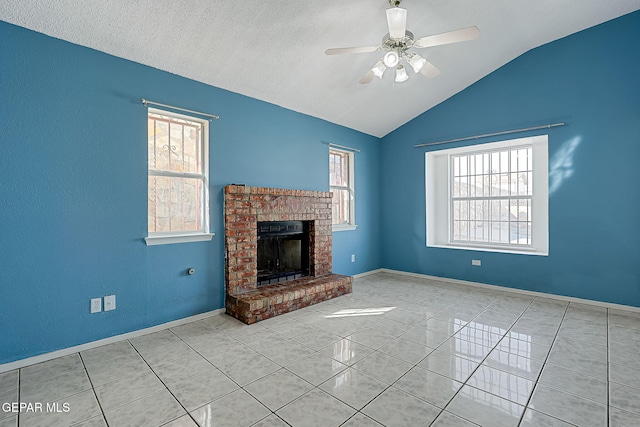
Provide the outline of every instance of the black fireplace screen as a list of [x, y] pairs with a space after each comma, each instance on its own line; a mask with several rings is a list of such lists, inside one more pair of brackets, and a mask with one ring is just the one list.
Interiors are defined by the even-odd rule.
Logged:
[[257, 268], [258, 272], [257, 285], [262, 286], [296, 279], [309, 275], [309, 226], [308, 221], [275, 221], [271, 222], [258, 222]]

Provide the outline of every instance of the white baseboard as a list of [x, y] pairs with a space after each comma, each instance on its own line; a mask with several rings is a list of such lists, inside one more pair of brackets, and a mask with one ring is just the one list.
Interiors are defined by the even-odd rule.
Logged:
[[552, 299], [602, 307], [633, 312], [640, 313], [640, 307], [630, 306], [585, 299], [574, 297], [565, 296], [534, 291], [525, 290], [503, 286], [487, 284], [482, 283], [429, 275], [382, 268], [377, 271], [384, 273], [394, 274], [426, 279], [444, 281], [456, 284], [485, 288], [500, 291], [526, 295], [543, 297]]
[[144, 335], [206, 318], [225, 313], [225, 308], [219, 309], [172, 321], [162, 324], [118, 335], [79, 345], [15, 361], [3, 364], [0, 364], [0, 373], [39, 363], [78, 352], [98, 347], [119, 341]]
[[383, 272], [384, 269], [375, 269], [377, 270], [373, 270], [357, 274], [351, 276], [355, 279], [362, 278], [371, 275]]

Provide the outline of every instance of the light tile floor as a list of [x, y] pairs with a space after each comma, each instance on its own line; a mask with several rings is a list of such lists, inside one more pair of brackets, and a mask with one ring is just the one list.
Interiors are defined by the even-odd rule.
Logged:
[[391, 274], [378, 274], [355, 280], [354, 293], [250, 326], [221, 315], [0, 374], [0, 402], [43, 403], [42, 412], [13, 413], [0, 410], [0, 426], [280, 426], [502, 426], [640, 426], [640, 313], [603, 308]]

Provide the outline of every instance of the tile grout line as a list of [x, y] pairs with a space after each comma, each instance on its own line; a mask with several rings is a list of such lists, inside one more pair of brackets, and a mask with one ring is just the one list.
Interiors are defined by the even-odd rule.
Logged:
[[[277, 415], [276, 412], [284, 407], [317, 389], [318, 391], [326, 393], [333, 398], [346, 405], [352, 408], [356, 411], [353, 415], [344, 421], [346, 422], [358, 413], [361, 412], [357, 409], [347, 403], [319, 388], [319, 386], [309, 382], [309, 381], [290, 370], [286, 366], [282, 366], [265, 355], [240, 341], [234, 337], [225, 333], [225, 334], [234, 339], [248, 348], [254, 351], [263, 357], [264, 357], [280, 367], [279, 369], [272, 373], [262, 376], [247, 384], [248, 385], [252, 384], [266, 377], [267, 376], [279, 371], [284, 370], [309, 384], [313, 387], [301, 395], [292, 400], [276, 410], [276, 411], [273, 411], [265, 405], [256, 397], [249, 391], [244, 388], [244, 386], [241, 386], [232, 379], [225, 374], [230, 380], [237, 384], [240, 388], [251, 396], [268, 409], [271, 413], [271, 414], [255, 422], [257, 423], [266, 418], [272, 414], [276, 416], [286, 424], [290, 426], [290, 424]], [[275, 333], [282, 336], [283, 338], [288, 339], [308, 349], [313, 352], [312, 355], [317, 355], [328, 358], [334, 360], [331, 357], [325, 356], [318, 351], [298, 341], [293, 337], [288, 336], [280, 333], [272, 329], [267, 326], [266, 328]], [[346, 364], [339, 361], [337, 362], [344, 364], [347, 368], [333, 375], [328, 378], [320, 383], [321, 384], [351, 368], [352, 366]], [[340, 337], [340, 339], [347, 339], [343, 337], [335, 334], [333, 334]], [[297, 363], [298, 361], [289, 364]], [[320, 328], [314, 328], [320, 330]], [[298, 334], [300, 335], [304, 334], [304, 331], [302, 334]]]
[[[370, 404], [371, 402], [377, 398], [382, 394], [388, 390], [401, 379], [405, 376], [413, 369], [419, 366], [417, 365], [421, 362], [434, 352], [447, 341], [453, 337], [459, 330], [453, 334], [449, 335], [447, 339], [443, 341], [428, 354], [423, 357], [417, 362], [413, 365], [413, 367], [408, 370], [397, 379], [376, 395], [371, 399], [364, 405], [363, 404], [363, 408]], [[438, 418], [444, 409], [441, 409], [438, 413], [438, 415], [434, 418], [433, 423]], [[422, 399], [418, 398], [419, 399], [439, 409], [440, 409], [438, 406], [434, 405], [433, 404]], [[438, 319], [434, 316], [430, 317], [424, 320], [427, 321], [431, 319]], [[465, 326], [469, 324], [472, 320], [469, 320], [469, 321], [465, 323]], [[413, 326], [408, 325], [407, 324], [408, 328], [414, 327], [418, 327], [417, 326]], [[401, 334], [400, 336], [396, 337], [396, 339], [401, 337], [401, 336], [405, 334]], [[374, 352], [378, 352], [378, 349], [374, 349]], [[406, 393], [413, 397], [416, 397], [408, 393]], [[418, 323], [418, 325], [423, 322], [422, 321]], [[402, 359], [396, 358], [400, 361]], [[378, 422], [380, 421], [376, 420], [374, 421]], [[385, 353], [380, 352], [384, 355]], [[390, 355], [389, 355], [387, 356], [394, 357]], [[439, 311], [435, 313], [436, 315]], [[363, 415], [365, 415], [366, 416], [367, 415], [363, 413]], [[370, 356], [365, 356], [368, 357]]]
[[[184, 410], [187, 416], [197, 425], [199, 424], [183, 404], [179, 400], [166, 384], [149, 364], [146, 360], [140, 353], [136, 347], [129, 341], [130, 346], [131, 345], [151, 371], [162, 384], [175, 400]], [[197, 354], [209, 363], [210, 363], [213, 368], [226, 375], [205, 358], [196, 350], [192, 347], [179, 336], [172, 331], [170, 327], [164, 330], [170, 331], [169, 332]], [[178, 419], [182, 417], [182, 415], [161, 425], [163, 426]], [[212, 402], [208, 402], [203, 405], [195, 409], [198, 409]], [[197, 374], [190, 377], [182, 378], [183, 379], [194, 378]], [[233, 382], [240, 387], [237, 383], [227, 376]], [[221, 398], [231, 393], [228, 393], [223, 396], [219, 397]], [[164, 363], [169, 363], [173, 361], [168, 361]]]
[[[451, 402], [458, 394], [463, 387], [467, 384], [469, 380], [474, 374], [482, 365], [487, 359], [491, 353], [491, 352], [495, 350], [498, 345], [507, 335], [519, 319], [520, 320], [524, 315], [524, 314], [539, 297], [535, 297], [512, 323], [505, 333], [498, 342], [491, 347], [491, 349], [478, 364], [478, 366], [474, 369], [456, 392], [448, 401], [440, 411], [436, 417], [431, 423], [430, 426], [434, 423], [443, 412], [446, 412], [446, 408]], [[438, 349], [444, 345], [444, 343], [450, 339], [457, 333], [465, 327], [469, 325], [472, 321], [480, 316], [485, 312], [490, 309], [493, 304], [498, 301], [504, 298], [501, 296], [492, 301], [490, 304], [477, 315], [472, 318], [467, 322], [466, 322], [464, 326], [457, 331], [446, 340], [441, 343], [428, 355], [422, 358], [418, 363], [425, 359], [432, 354]], [[520, 405], [524, 407], [523, 416], [528, 404], [528, 401], [526, 405]], [[486, 393], [493, 395], [494, 394], [487, 391]], [[542, 373], [542, 368], [539, 372]], [[567, 308], [565, 306], [565, 313]], [[466, 420], [472, 423], [472, 421]], [[407, 373], [402, 376], [404, 377]], [[400, 380], [399, 378], [396, 382]], [[533, 382], [535, 387], [535, 382]], [[508, 398], [504, 400], [509, 400]], [[466, 418], [460, 417], [462, 419]], [[528, 397], [531, 399], [531, 396]], [[416, 364], [414, 367], [418, 365]], [[532, 392], [533, 395], [533, 389]]]
[[[488, 307], [501, 298], [496, 298], [488, 305], [477, 315], [473, 317], [468, 321], [460, 328], [435, 347], [429, 354], [422, 357], [419, 361], [415, 363], [413, 367], [406, 372], [397, 379], [381, 392], [364, 405], [363, 408], [369, 404], [379, 396], [390, 388], [408, 374], [408, 372], [417, 367], [419, 367], [418, 365], [430, 355], [434, 353], [437, 349], [444, 345], [444, 343], [448, 341], [457, 333], [462, 329], [470, 324], [473, 320], [475, 318], [488, 309]], [[417, 397], [409, 393], [406, 393], [409, 395], [425, 402], [439, 409], [438, 415], [433, 419], [432, 424], [444, 411], [444, 409], [457, 393], [454, 394], [444, 406], [443, 408], [439, 408], [438, 406]], [[445, 321], [436, 317], [435, 317], [439, 312], [445, 309], [452, 304], [448, 304], [446, 307], [441, 310], [437, 311], [434, 315], [424, 320], [413, 326], [407, 325], [409, 327], [418, 327], [422, 322], [427, 321], [433, 319]], [[402, 334], [395, 339], [401, 338], [403, 334]], [[437, 331], [431, 331], [433, 332], [437, 333]], [[427, 331], [430, 331], [428, 328]], [[437, 373], [435, 374], [441, 375]], [[449, 378], [444, 375], [443, 376]]]
[[[467, 379], [463, 383], [463, 384], [454, 395], [447, 403], [444, 408], [452, 401], [462, 388], [466, 385], [468, 381], [484, 362], [488, 357], [489, 355], [497, 346], [507, 335], [510, 330], [515, 326], [515, 323], [523, 317], [525, 313], [531, 306], [534, 302], [541, 297], [535, 297], [516, 319], [511, 325], [503, 337], [492, 347], [490, 352], [480, 361], [477, 368], [473, 370]], [[473, 320], [478, 317], [483, 313], [488, 310], [490, 310], [491, 305], [495, 303], [496, 301], [501, 300], [503, 296], [497, 298], [479, 314], [471, 319], [470, 321], [466, 323], [464, 327], [468, 326]], [[569, 302], [565, 307], [564, 313], [554, 337], [552, 344], [552, 346], [558, 333], [561, 325], [564, 320], [564, 315], [567, 311], [570, 304]], [[547, 359], [549, 356], [551, 350], [551, 346], [549, 352], [545, 358], [545, 360], [542, 365], [540, 373], [539, 372], [538, 377], [535, 381], [531, 381], [534, 383], [534, 388], [537, 383], [537, 379], [539, 379]], [[436, 347], [430, 354], [426, 356], [417, 363], [419, 363], [439, 348], [454, 335], [453, 335]], [[523, 414], [521, 418], [523, 417], [533, 393], [533, 390], [526, 405], [519, 405], [524, 407]], [[442, 409], [438, 415], [439, 417], [446, 409]], [[407, 374], [405, 372], [401, 378]], [[493, 394], [494, 393], [486, 392], [489, 394]], [[436, 417], [432, 423], [438, 418]], [[499, 370], [501, 369], [495, 368], [493, 368]], [[395, 381], [397, 382], [399, 380], [399, 379]], [[391, 387], [390, 385], [387, 389]], [[504, 400], [509, 400], [508, 398]], [[418, 365], [416, 364], [414, 367]], [[463, 419], [465, 418], [459, 417]], [[434, 318], [436, 317], [431, 317]], [[514, 375], [516, 374], [511, 374]], [[499, 397], [501, 396], [496, 396]]]
[[[387, 390], [392, 387], [392, 386], [397, 380], [390, 384], [387, 384], [375, 378], [368, 374], [353, 367], [353, 366], [361, 360], [355, 362], [351, 365], [338, 361], [348, 367], [325, 380], [318, 385], [310, 383], [313, 387], [312, 389], [304, 393], [293, 400], [287, 404], [287, 405], [296, 400], [316, 389], [322, 392], [326, 393], [333, 398], [355, 410], [356, 412], [339, 425], [343, 425], [356, 415], [361, 414], [366, 417], [373, 419], [360, 411]], [[358, 409], [350, 404], [331, 394], [321, 389], [319, 386], [330, 379], [336, 376], [341, 374], [348, 369], [353, 369], [386, 385], [386, 387], [363, 405], [362, 404], [362, 408]], [[404, 362], [403, 360], [383, 352], [379, 351], [379, 348], [383, 347], [384, 345], [377, 348], [373, 348], [348, 339], [348, 338], [340, 336], [342, 339], [346, 339], [350, 341], [364, 346], [369, 348], [373, 351], [362, 359], [370, 356], [375, 353], [379, 353], [399, 360]], [[316, 354], [334, 360], [333, 358], [323, 355], [319, 351], [307, 346], [297, 341], [296, 342], [303, 346], [308, 348]], [[309, 382], [297, 374], [291, 371], [285, 367], [281, 367], [288, 372], [307, 382]], [[417, 366], [415, 363], [407, 372], [400, 377], [401, 378], [409, 371]], [[371, 328], [370, 324], [361, 329], [362, 330]], [[402, 324], [408, 327], [413, 327], [410, 325]], [[359, 325], [355, 325], [353, 326], [362, 327]], [[394, 340], [398, 338], [400, 337], [395, 337]], [[375, 331], [384, 332], [377, 330]], [[357, 329], [354, 333], [358, 331]], [[291, 339], [295, 340], [296, 339], [290, 338]], [[420, 361], [424, 359], [423, 357]], [[427, 320], [431, 318], [425, 319]], [[378, 321], [382, 321], [382, 319]], [[374, 421], [378, 422], [377, 420]]]
[[[74, 372], [82, 370], [86, 375], [97, 402], [98, 403], [104, 419], [104, 413], [98, 400], [94, 390], [93, 384], [90, 378], [82, 357], [81, 356], [79, 351], [62, 357], [69, 357], [77, 354], [82, 364], [82, 368], [70, 370], [69, 372]], [[22, 374], [22, 370], [27, 367], [18, 368], [18, 401], [19, 403], [21, 398]], [[89, 391], [89, 389], [85, 389], [87, 390], [75, 391], [66, 396], [59, 397], [53, 401], [56, 401], [69, 398]], [[63, 373], [58, 374], [44, 380], [35, 381], [30, 385], [42, 383], [56, 379], [66, 374], [63, 370]], [[97, 416], [97, 414], [88, 418], [76, 422], [69, 427], [75, 426]], [[17, 419], [16, 419], [18, 427], [20, 423], [20, 416], [23, 411], [18, 411]], [[45, 361], [29, 366], [33, 366], [48, 362], [50, 361]]]
[[[212, 363], [197, 350], [192, 347], [187, 343], [179, 336], [177, 337], [182, 341], [190, 348], [214, 367], [218, 371], [222, 374], [232, 382], [238, 386], [238, 388], [244, 391], [256, 400], [271, 412], [271, 414], [256, 421], [256, 423], [266, 418], [272, 414], [276, 415], [274, 411], [273, 411], [261, 402], [247, 390], [243, 386], [238, 383]], [[242, 345], [266, 358], [264, 355], [258, 351], [249, 346], [235, 337], [223, 331], [223, 329], [213, 328], [222, 333], [228, 337], [236, 341]], [[234, 392], [230, 392], [214, 400], [196, 408], [196, 410], [208, 404], [227, 396]], [[250, 384], [263, 378], [271, 374], [267, 374], [251, 382]], [[272, 331], [276, 334], [278, 332]], [[271, 361], [274, 363], [276, 362]]]
[[[442, 409], [438, 415], [438, 418], [444, 411], [445, 413], [447, 407], [459, 393], [462, 388], [467, 385], [469, 380], [487, 359], [489, 355], [493, 352], [500, 343], [509, 333], [517, 321], [521, 319], [524, 314], [530, 307], [537, 298], [534, 298], [520, 314], [507, 330], [503, 336], [492, 346], [490, 351], [485, 355], [478, 365], [470, 374], [462, 384], [461, 386]], [[495, 300], [485, 309], [479, 314], [471, 319], [467, 324], [467, 325], [479, 317], [485, 312], [496, 302], [503, 299], [503, 295]], [[453, 414], [474, 424], [474, 422], [458, 415]], [[511, 402], [511, 400], [497, 396], [498, 397]], [[487, 393], [496, 396], [492, 393], [485, 391]], [[435, 420], [430, 424], [431, 426]], [[473, 386], [468, 386], [474, 388]]]
[[[310, 382], [296, 373], [290, 370], [285, 366], [280, 365], [258, 351], [254, 350], [259, 354], [281, 367], [276, 372], [280, 370], [284, 370], [311, 385], [313, 387], [301, 395], [295, 398], [281, 407], [274, 411], [267, 407], [271, 411], [271, 413], [280, 419], [288, 425], [290, 424], [277, 415], [276, 411], [281, 409], [315, 390], [328, 394], [331, 397], [357, 411], [343, 422], [339, 425], [342, 425], [359, 413], [362, 412], [348, 403], [318, 387], [325, 382], [351, 368], [352, 366], [340, 361], [336, 361], [348, 367], [345, 369], [331, 376], [317, 385]], [[322, 357], [326, 357], [332, 360], [336, 360], [328, 356], [321, 354], [319, 350], [316, 350], [298, 341], [291, 337], [280, 334], [285, 338], [289, 339], [313, 352], [313, 355], [317, 355]], [[241, 388], [264, 406], [266, 406], [249, 391], [240, 386]], [[253, 383], [262, 379], [271, 374], [268, 374], [253, 381], [247, 385], [253, 384]], [[378, 350], [372, 349], [372, 354]], [[347, 338], [340, 336], [340, 339], [347, 339]], [[297, 361], [289, 364], [289, 365], [299, 362]], [[357, 369], [353, 368], [360, 373]], [[320, 330], [322, 329], [316, 328], [316, 329]], [[259, 419], [256, 423], [260, 421]], [[274, 332], [278, 332], [271, 330]], [[247, 346], [252, 349], [251, 347]]]
[[[377, 394], [372, 398], [364, 405], [361, 407], [363, 408], [370, 404], [371, 402], [377, 398], [382, 394], [388, 390], [401, 379], [408, 374], [408, 372], [417, 367], [420, 362], [421, 362], [434, 352], [440, 347], [447, 341], [453, 337], [457, 332], [469, 324], [475, 317], [479, 316], [479, 314], [475, 316], [472, 319], [465, 323], [465, 326], [464, 326], [454, 333], [450, 335], [449, 335], [447, 339], [443, 341], [428, 354], [423, 357], [408, 370], [392, 383], [387, 385], [387, 387]], [[436, 408], [440, 409], [440, 410], [437, 415], [432, 422], [433, 423], [440, 415], [444, 410], [444, 408], [439, 408], [438, 406], [426, 401], [426, 400], [416, 397], [409, 393], [407, 393], [408, 395], [416, 398], [427, 403], [428, 404], [435, 407]], [[402, 359], [400, 359], [391, 355], [387, 355], [386, 353], [378, 351], [382, 346], [377, 349], [376, 350], [375, 348], [373, 353], [378, 352], [384, 355], [395, 358], [402, 361]], [[436, 316], [432, 316], [424, 320], [427, 321], [431, 319], [442, 320], [435, 317]], [[361, 414], [368, 417], [367, 415], [356, 409], [357, 412], [351, 417], [349, 419], [356, 415], [358, 413], [363, 413]], [[369, 376], [369, 375], [363, 372], [358, 370], [357, 368], [352, 368], [359, 372], [361, 372], [366, 375]], [[480, 314], [486, 310], [487, 310], [490, 305], [480, 312]], [[417, 327], [417, 326], [405, 325], [409, 328], [413, 327]], [[395, 338], [394, 340], [399, 338], [404, 334], [401, 334], [401, 335]], [[491, 304], [497, 300], [500, 298], [497, 298], [497, 299], [491, 302]], [[449, 401], [453, 399], [454, 396], [455, 398], [455, 393], [454, 395]], [[418, 325], [423, 322], [422, 321], [418, 323]], [[446, 378], [449, 378], [444, 375], [442, 375]], [[380, 421], [373, 419], [377, 422], [379, 422]], [[371, 356], [369, 355], [364, 358]], [[348, 405], [345, 401], [344, 403]], [[433, 331], [431, 332], [435, 332], [437, 331]], [[381, 382], [383, 381], [377, 380]], [[347, 419], [345, 423], [348, 421]], [[402, 391], [405, 393], [407, 392]], [[342, 402], [340, 399], [337, 400], [339, 400]], [[449, 306], [448, 304], [447, 307]]]
[[[495, 344], [487, 354], [480, 362], [477, 367], [473, 370], [464, 382], [462, 382], [462, 385], [454, 394], [439, 412], [437, 417], [432, 421], [431, 426], [443, 412], [446, 412], [446, 408], [451, 402], [458, 394], [462, 388], [466, 385], [469, 380], [474, 374], [482, 365], [484, 363], [491, 353], [506, 336], [516, 323], [519, 320], [524, 316], [524, 314], [539, 297], [535, 297], [513, 322], [509, 328], [499, 341]], [[433, 353], [438, 349], [444, 345], [444, 343], [450, 339], [463, 328], [469, 325], [472, 321], [480, 316], [485, 312], [490, 309], [493, 304], [497, 301], [501, 300], [504, 296], [500, 296], [492, 301], [490, 304], [477, 315], [472, 318], [467, 322], [466, 322], [464, 326], [457, 331], [446, 340], [441, 343], [428, 355], [422, 358], [418, 363], [419, 363]], [[532, 395], [533, 395], [533, 389], [532, 392], [526, 405], [519, 405], [524, 407], [521, 418], [523, 417], [528, 405]], [[538, 378], [542, 374], [542, 370], [551, 350], [551, 347], [548, 354], [547, 352], [547, 356], [544, 361], [542, 367], [540, 370], [540, 374], [538, 374]], [[408, 373], [408, 370], [404, 375], [394, 382], [394, 385], [398, 381]], [[534, 384], [534, 389], [537, 382], [537, 378], [536, 381], [532, 381]], [[486, 391], [486, 393], [496, 396], [493, 393]], [[556, 333], [556, 337], [560, 328], [560, 324]], [[565, 308], [565, 314], [567, 310], [569, 305], [569, 304]], [[564, 314], [560, 323], [561, 324], [564, 319]], [[465, 418], [461, 417], [460, 418], [467, 420]], [[473, 423], [472, 421], [468, 420], [467, 421]], [[419, 365], [416, 364], [414, 367]], [[438, 319], [435, 317], [430, 317], [434, 318]], [[493, 368], [499, 370], [501, 369]], [[391, 387], [390, 385], [387, 389]], [[509, 401], [509, 399], [504, 399]], [[434, 406], [438, 407], [435, 404]], [[555, 342], [555, 336], [554, 339]], [[552, 344], [553, 346], [553, 341]], [[516, 374], [511, 374], [514, 375]]]
[[[468, 321], [460, 328], [451, 335], [444, 341], [439, 344], [431, 353], [420, 360], [416, 366], [436, 351], [457, 334], [461, 330], [469, 325], [474, 319], [478, 317], [487, 310], [488, 310], [491, 305], [503, 297], [499, 297], [495, 299], [480, 312], [480, 313], [473, 317]], [[462, 384], [454, 394], [448, 400], [443, 406], [438, 413], [438, 415], [434, 419], [429, 425], [431, 426], [442, 414], [451, 401], [452, 401], [476, 370], [480, 367], [481, 363], [479, 363], [477, 367], [473, 370], [469, 376]], [[445, 378], [449, 378], [447, 376], [443, 375]], [[490, 354], [490, 351], [485, 358]], [[435, 372], [433, 371], [426, 370], [430, 372]], [[433, 405], [437, 408], [439, 406]], [[491, 349], [495, 348], [495, 346]]]
[[90, 376], [89, 375], [84, 359], [80, 353], [79, 351], [78, 353], [77, 353], [82, 363], [83, 367], [83, 368], [91, 386], [91, 389], [98, 405], [99, 405], [100, 411], [107, 427], [109, 426], [109, 423], [106, 417], [105, 412], [95, 390], [95, 388], [92, 380]]
[[[250, 385], [262, 379], [279, 371], [284, 370], [306, 382], [312, 386], [312, 388], [301, 395], [283, 405], [276, 410], [272, 410], [268, 407], [249, 391], [242, 386], [237, 383], [223, 372], [221, 371], [225, 376], [238, 385], [238, 387], [244, 391], [261, 404], [271, 412], [271, 413], [252, 424], [252, 426], [272, 415], [277, 417], [290, 427], [291, 425], [276, 414], [277, 411], [312, 391], [318, 387], [301, 377], [287, 369], [261, 353], [260, 351], [254, 349], [243, 343], [241, 343], [256, 352], [263, 357], [275, 364], [279, 366], [279, 369], [256, 379], [245, 385]], [[307, 348], [304, 344], [295, 342]], [[289, 339], [293, 338], [285, 337], [284, 335], [282, 336]], [[315, 350], [309, 349], [315, 352]]]
[[[182, 342], [197, 354], [209, 363], [210, 363], [212, 367], [223, 375], [227, 378], [237, 386], [239, 390], [242, 390], [248, 394], [266, 408], [270, 413], [270, 414], [256, 421], [253, 425], [259, 422], [272, 415], [274, 415], [282, 420], [277, 414], [265, 405], [252, 394], [241, 385], [225, 373], [212, 363], [197, 350], [190, 345], [174, 332], [170, 331], [172, 333]], [[282, 369], [287, 369], [281, 366], [258, 351], [249, 346], [235, 337], [227, 333], [222, 329], [216, 328], [215, 326], [211, 326], [214, 330], [221, 333], [260, 355], [266, 358], [280, 367], [276, 372]], [[154, 373], [176, 400], [185, 410], [191, 419], [198, 425], [199, 425], [195, 419], [191, 414], [182, 404], [175, 396], [162, 380], [158, 376], [150, 365], [147, 364]], [[227, 396], [237, 390], [234, 391], [223, 395], [194, 409], [194, 411], [203, 407], [215, 401]], [[251, 384], [273, 373], [270, 373], [254, 380], [246, 385]], [[289, 338], [279, 333], [278, 334], [283, 336], [285, 338]], [[283, 420], [287, 425], [291, 425], [290, 424]], [[187, 378], [192, 378], [199, 374], [193, 376]], [[278, 332], [272, 330], [272, 332], [276, 333]], [[300, 377], [298, 377], [307, 382], [307, 381]], [[299, 396], [298, 398], [294, 399], [295, 400], [303, 396]], [[314, 352], [316, 350], [310, 349]], [[307, 392], [302, 395], [308, 394]], [[297, 375], [291, 372], [293, 375]], [[314, 388], [318, 388], [315, 385]], [[300, 345], [305, 345], [300, 343]], [[312, 386], [314, 385], [310, 383]], [[289, 404], [290, 402], [286, 403]]]
[[[546, 366], [547, 362], [557, 338], [565, 318], [570, 305], [570, 302], [566, 306], [559, 325], [558, 326], [549, 350], [543, 362], [539, 373], [534, 382], [534, 387], [527, 401], [526, 405], [524, 405], [525, 408], [518, 424], [519, 425], [523, 422], [524, 416], [534, 394], [539, 383], [539, 380]], [[554, 417], [552, 418], [559, 419]]]

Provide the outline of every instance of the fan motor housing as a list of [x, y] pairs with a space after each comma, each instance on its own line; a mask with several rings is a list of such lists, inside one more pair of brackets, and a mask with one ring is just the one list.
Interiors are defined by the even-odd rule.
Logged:
[[382, 40], [382, 50], [398, 50], [403, 51], [408, 49], [413, 46], [414, 37], [413, 33], [409, 31], [405, 31], [405, 37], [401, 39], [395, 39], [391, 38], [389, 32], [384, 36]]

